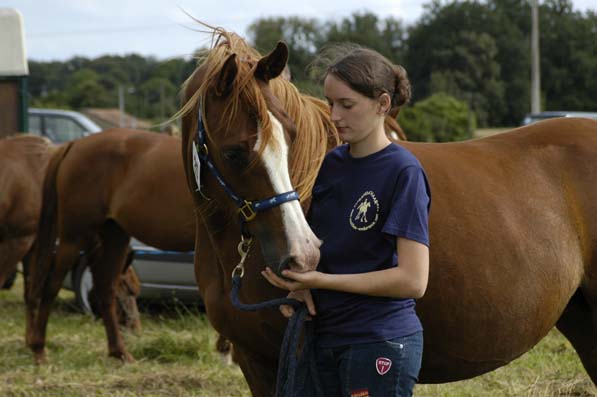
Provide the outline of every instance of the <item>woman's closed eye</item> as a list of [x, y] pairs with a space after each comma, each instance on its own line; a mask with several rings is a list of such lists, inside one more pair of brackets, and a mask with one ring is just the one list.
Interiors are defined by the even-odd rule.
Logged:
[[344, 109], [348, 110], [352, 108], [354, 105], [354, 103], [345, 101], [335, 102], [335, 103], [329, 100], [327, 100], [328, 104], [331, 110], [334, 106], [339, 106]]

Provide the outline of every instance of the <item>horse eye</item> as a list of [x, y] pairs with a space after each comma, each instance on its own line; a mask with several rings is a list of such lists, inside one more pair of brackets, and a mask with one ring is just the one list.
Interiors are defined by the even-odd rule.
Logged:
[[225, 148], [223, 151], [223, 158], [228, 162], [235, 167], [240, 168], [246, 168], [249, 163], [249, 158], [247, 150], [243, 147], [239, 146], [232, 146], [234, 147]]

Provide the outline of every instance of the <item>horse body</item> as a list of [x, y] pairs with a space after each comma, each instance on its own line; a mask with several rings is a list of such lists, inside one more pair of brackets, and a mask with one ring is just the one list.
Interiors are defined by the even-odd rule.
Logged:
[[[427, 383], [449, 382], [473, 377], [504, 365], [529, 350], [556, 325], [573, 344], [593, 381], [597, 382], [597, 273], [593, 259], [597, 211], [597, 189], [594, 182], [597, 175], [597, 123], [585, 120], [550, 120], [490, 138], [448, 144], [400, 143], [413, 152], [427, 172], [433, 197], [430, 218], [431, 259], [429, 287], [417, 306], [425, 331], [425, 343], [421, 381]], [[236, 357], [254, 396], [273, 395], [279, 345], [285, 321], [278, 312], [240, 313], [229, 302], [232, 269], [239, 259], [236, 249], [240, 235], [232, 202], [208, 173], [201, 174], [204, 193], [212, 198], [208, 205], [200, 193], [193, 194], [197, 208], [196, 259], [196, 277], [212, 326], [234, 343]], [[197, 98], [208, 98], [206, 114], [209, 123], [224, 114], [218, 106], [209, 107], [209, 89], [217, 90], [220, 85], [241, 85], [251, 79], [255, 69], [250, 68], [235, 79], [224, 72], [203, 80], [202, 69], [213, 60], [209, 56], [186, 84], [186, 103], [183, 109], [183, 156], [189, 189], [196, 192], [191, 155], [197, 123]], [[255, 246], [247, 261], [241, 297], [245, 302], [258, 302], [283, 295], [260, 276], [264, 264], [259, 247]], [[220, 40], [211, 52], [227, 47], [226, 56], [240, 64], [262, 61], [249, 52], [229, 33], [217, 30]], [[221, 119], [221, 135], [212, 134], [209, 151], [219, 152], [246, 133], [247, 125]], [[286, 95], [275, 90], [276, 79], [269, 82], [285, 110], [297, 125], [296, 136], [317, 133], [317, 128], [299, 127], [308, 112], [305, 108], [298, 112]], [[253, 229], [266, 229], [265, 236], [276, 236], [284, 231], [282, 224], [264, 214], [262, 220]], [[244, 186], [253, 197], [260, 198], [268, 192], [245, 174]], [[242, 181], [222, 161], [217, 165], [231, 186], [237, 187]], [[312, 169], [319, 168], [319, 152], [313, 148], [312, 155], [302, 157]], [[236, 104], [238, 91], [229, 90], [219, 95]], [[236, 108], [251, 114], [257, 112], [251, 104], [239, 103]], [[295, 186], [304, 181], [299, 173], [293, 180]], [[296, 167], [297, 157], [290, 157], [289, 168]], [[318, 148], [331, 149], [332, 140]], [[229, 54], [238, 54], [238, 61]]]
[[18, 135], [0, 140], [0, 158], [2, 163], [0, 169], [0, 286], [4, 285], [7, 278], [16, 271], [17, 264], [30, 249], [37, 229], [40, 207], [41, 187], [44, 171], [53, 149], [52, 144], [44, 138], [30, 135]]
[[[523, 354], [541, 340], [561, 317], [562, 330], [571, 323], [562, 316], [574, 294], [588, 295], [587, 274], [596, 266], [592, 263], [593, 237], [597, 227], [597, 190], [593, 182], [597, 172], [594, 162], [597, 157], [597, 123], [583, 120], [555, 120], [527, 127], [492, 138], [453, 144], [402, 143], [418, 157], [427, 172], [433, 196], [430, 220], [431, 259], [429, 287], [425, 296], [416, 306], [425, 328], [425, 353], [421, 375], [421, 382], [434, 383], [470, 378], [501, 366]], [[585, 324], [583, 332], [596, 332]], [[595, 382], [597, 374], [586, 367]], [[563, 332], [575, 345], [570, 332]]]
[[[131, 236], [158, 248], [170, 250], [192, 250], [195, 230], [192, 204], [186, 187], [180, 157], [180, 139], [142, 131], [114, 129], [83, 138], [67, 145], [50, 160], [44, 183], [43, 202], [38, 240], [30, 268], [31, 276], [26, 279], [30, 291], [27, 295], [27, 342], [39, 362], [45, 360], [45, 333], [50, 307], [66, 274], [76, 264], [81, 250], [90, 256], [89, 266], [93, 276], [97, 307], [103, 319], [107, 334], [110, 355], [130, 361], [132, 357], [127, 352], [118, 329], [115, 310], [114, 289], [115, 281], [124, 268]], [[57, 236], [59, 240], [54, 258], [51, 250]], [[177, 197], [176, 205], [172, 205], [171, 197]]]
[[184, 185], [183, 173], [179, 151], [180, 139], [139, 131], [115, 129], [77, 141], [61, 163], [57, 181], [57, 187], [60, 198], [59, 206], [64, 208], [60, 213], [60, 223], [64, 229], [63, 233], [76, 235], [93, 233], [93, 229], [101, 227], [107, 219], [115, 220], [127, 233], [149, 245], [162, 249], [183, 251], [192, 249], [194, 242], [194, 220], [188, 216], [193, 211], [189, 200], [182, 200], [175, 206], [168, 205], [172, 197], [177, 197]]

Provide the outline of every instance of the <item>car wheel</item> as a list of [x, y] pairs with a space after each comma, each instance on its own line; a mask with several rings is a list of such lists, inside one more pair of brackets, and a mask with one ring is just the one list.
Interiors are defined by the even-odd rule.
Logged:
[[14, 273], [7, 278], [1, 288], [4, 289], [10, 289], [13, 285], [15, 281], [17, 274], [16, 270]]
[[93, 278], [90, 270], [85, 260], [81, 260], [78, 265], [75, 272], [73, 282], [73, 287], [75, 294], [75, 300], [80, 310], [84, 313], [93, 315], [94, 313], [90, 300], [90, 293], [93, 287]]

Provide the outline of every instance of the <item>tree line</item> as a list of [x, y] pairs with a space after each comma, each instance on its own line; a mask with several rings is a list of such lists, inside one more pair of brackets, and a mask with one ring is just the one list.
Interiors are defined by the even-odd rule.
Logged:
[[[314, 68], [309, 67], [318, 51], [327, 44], [337, 42], [352, 42], [375, 49], [408, 71], [414, 89], [411, 104], [402, 111], [399, 120], [411, 140], [443, 141], [466, 138], [474, 126], [517, 126], [530, 108], [530, 43], [531, 19], [530, 0], [451, 1], [431, 0], [418, 21], [411, 25], [393, 17], [382, 17], [370, 12], [360, 12], [339, 20], [324, 21], [294, 16], [256, 19], [249, 27], [248, 39], [262, 54], [270, 51], [279, 40], [286, 41], [290, 50], [289, 66], [294, 83], [305, 92], [321, 97], [321, 83]], [[30, 91], [32, 104], [36, 106], [81, 108], [88, 107], [116, 107], [118, 103], [118, 87], [124, 87], [126, 98], [126, 110], [136, 116], [162, 122], [179, 108], [178, 90], [182, 83], [196, 67], [196, 60], [174, 59], [159, 61], [153, 57], [129, 56], [106, 56], [94, 59], [74, 58], [64, 62], [30, 62]], [[597, 110], [597, 35], [597, 14], [593, 11], [582, 13], [574, 10], [571, 0], [545, 0], [540, 6], [541, 97], [544, 110]]]

